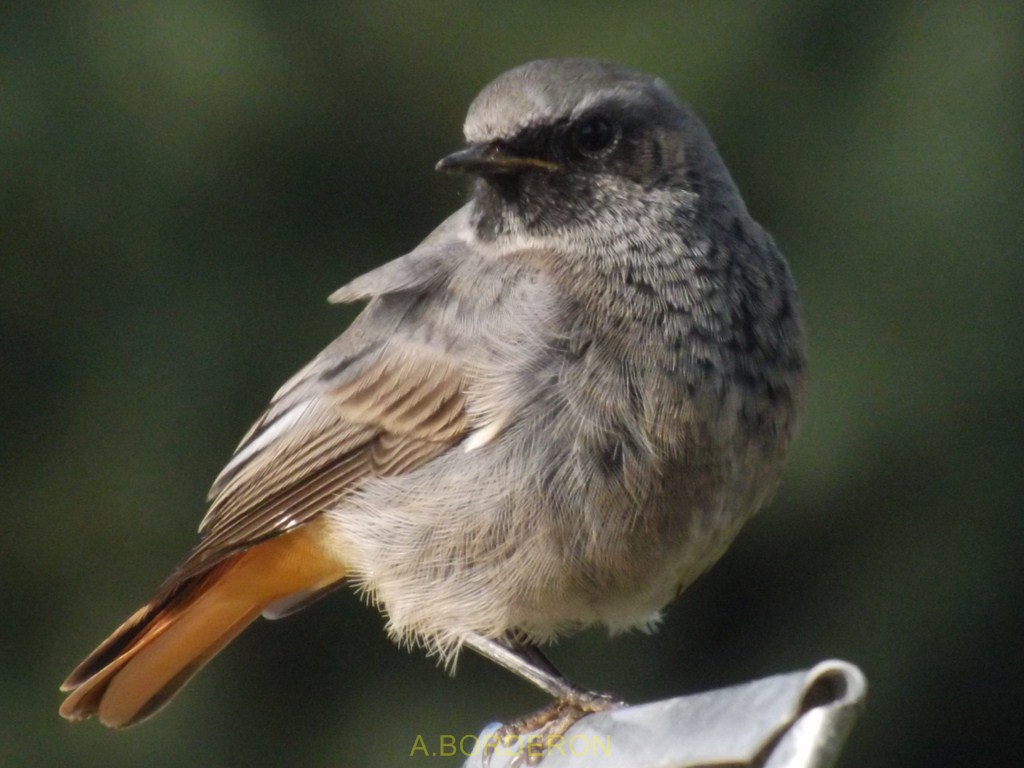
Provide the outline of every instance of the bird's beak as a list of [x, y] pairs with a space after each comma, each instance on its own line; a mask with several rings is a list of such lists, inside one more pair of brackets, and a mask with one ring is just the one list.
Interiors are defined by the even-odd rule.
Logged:
[[518, 155], [506, 148], [492, 143], [478, 143], [453, 153], [441, 159], [436, 166], [436, 170], [485, 176], [499, 174], [505, 174], [532, 169], [551, 171], [557, 170], [559, 166], [555, 163], [535, 157]]

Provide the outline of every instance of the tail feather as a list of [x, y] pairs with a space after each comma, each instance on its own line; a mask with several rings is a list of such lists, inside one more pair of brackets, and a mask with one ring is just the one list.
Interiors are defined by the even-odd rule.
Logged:
[[205, 573], [187, 577], [177, 583], [173, 577], [154, 599], [134, 614], [72, 672], [61, 689], [70, 692], [59, 713], [69, 720], [80, 720], [95, 715], [109, 727], [124, 727], [143, 721], [165, 704], [190, 678], [258, 616], [268, 606], [297, 593], [320, 590], [343, 579], [345, 568], [323, 551], [306, 525], [294, 531], [265, 541], [224, 560]]

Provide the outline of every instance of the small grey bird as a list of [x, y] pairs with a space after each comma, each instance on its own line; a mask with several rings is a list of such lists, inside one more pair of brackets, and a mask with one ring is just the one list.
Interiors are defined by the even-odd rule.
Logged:
[[123, 727], [151, 716], [202, 666], [257, 616], [279, 617], [302, 607], [344, 581], [356, 587], [386, 614], [389, 634], [452, 660], [467, 645], [557, 697], [550, 712], [564, 724], [611, 701], [571, 685], [543, 656], [537, 646], [563, 633], [600, 623], [615, 631], [651, 625], [663, 607], [719, 557], [743, 524], [773, 493], [797, 422], [805, 380], [804, 338], [794, 281], [773, 241], [751, 217], [704, 127], [662, 81], [618, 65], [581, 58], [531, 62], [499, 76], [476, 97], [465, 121], [466, 148], [442, 159], [437, 168], [474, 177], [472, 198], [410, 253], [358, 278], [333, 294], [332, 302], [369, 302], [346, 332], [282, 386], [213, 485], [198, 543], [155, 595], [69, 675], [61, 715], [75, 721], [95, 714], [106, 726]]

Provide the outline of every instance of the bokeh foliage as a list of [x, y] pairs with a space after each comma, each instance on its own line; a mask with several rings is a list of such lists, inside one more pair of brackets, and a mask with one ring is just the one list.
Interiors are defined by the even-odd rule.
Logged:
[[185, 2], [5, 2], [0, 10], [0, 381], [3, 532], [0, 542], [0, 766], [386, 766], [454, 762], [409, 756], [416, 735], [462, 734], [542, 704], [541, 696], [468, 654], [452, 681], [419, 653], [408, 654], [387, 643], [377, 614], [343, 592], [291, 620], [256, 626], [227, 651], [159, 718], [125, 734], [59, 720], [56, 686], [72, 665], [144, 598], [191, 543], [208, 483], [275, 387], [344, 327], [352, 312], [324, 305], [325, 294], [361, 271], [408, 250], [465, 197], [462, 182], [432, 173], [432, 162], [457, 145], [464, 108], [483, 83], [510, 66], [546, 55], [594, 55], [659, 73], [704, 116], [756, 216], [773, 231], [799, 278], [809, 322], [813, 381], [809, 413], [777, 502], [751, 524], [723, 562], [671, 607], [660, 633], [609, 639], [595, 631], [557, 645], [551, 655], [574, 679], [639, 700], [674, 695], [842, 657], [862, 665], [872, 685], [869, 707], [842, 760], [848, 766], [1011, 765], [1020, 759], [1007, 740], [1019, 724], [1024, 476], [1022, 170], [1024, 7], [1019, 3], [817, 1], [611, 3]]

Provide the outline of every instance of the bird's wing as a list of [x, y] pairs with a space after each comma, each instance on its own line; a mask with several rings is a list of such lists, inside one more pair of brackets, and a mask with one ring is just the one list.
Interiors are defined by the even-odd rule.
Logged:
[[473, 257], [467, 244], [443, 232], [451, 220], [412, 253], [362, 277], [334, 295], [340, 300], [373, 298], [347, 331], [281, 388], [262, 417], [251, 427], [211, 489], [209, 510], [200, 527], [201, 540], [177, 572], [177, 578], [205, 570], [229, 554], [307, 522], [370, 477], [403, 473], [423, 464], [461, 440], [469, 429], [466, 364], [443, 347], [422, 343], [425, 309], [447, 305], [445, 277], [461, 259]]

